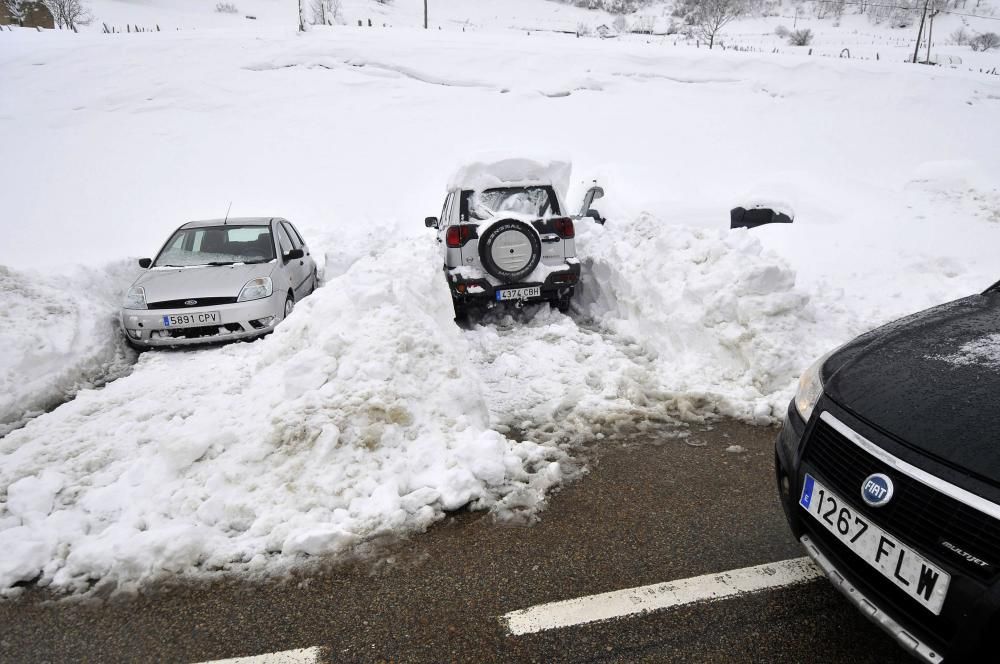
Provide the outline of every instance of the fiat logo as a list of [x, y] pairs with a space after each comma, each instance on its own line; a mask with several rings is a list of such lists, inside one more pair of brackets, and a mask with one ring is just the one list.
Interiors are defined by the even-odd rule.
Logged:
[[894, 490], [894, 486], [892, 480], [884, 474], [879, 473], [868, 476], [864, 481], [861, 490], [861, 494], [865, 503], [874, 507], [880, 507], [886, 504], [891, 500]]
[[187, 300], [183, 303], [187, 306], [192, 306], [196, 305], [199, 301], [191, 299], [193, 300]]

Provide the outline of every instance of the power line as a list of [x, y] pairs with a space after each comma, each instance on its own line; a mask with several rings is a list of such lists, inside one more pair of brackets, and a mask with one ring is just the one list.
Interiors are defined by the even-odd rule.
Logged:
[[[846, 0], [814, 0], [819, 3], [838, 4], [846, 6], [859, 6], [903, 10], [911, 12], [918, 12], [923, 10], [921, 8], [898, 5], [850, 1]], [[989, 20], [1000, 20], [1000, 17], [971, 14], [948, 10], [940, 9], [939, 13]], [[791, 17], [782, 17], [786, 19]]]

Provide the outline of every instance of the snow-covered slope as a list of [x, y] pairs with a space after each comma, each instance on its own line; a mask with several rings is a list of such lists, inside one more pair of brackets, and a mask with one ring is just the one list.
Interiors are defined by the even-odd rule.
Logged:
[[[379, 532], [422, 527], [467, 499], [477, 506], [531, 511], [566, 468], [560, 442], [599, 438], [624, 423], [693, 420], [720, 413], [765, 423], [781, 416], [800, 369], [823, 351], [884, 320], [981, 289], [999, 279], [995, 248], [1000, 240], [1000, 155], [997, 151], [1000, 80], [966, 71], [799, 56], [721, 52], [655, 43], [483, 31], [329, 28], [298, 35], [288, 28], [259, 26], [255, 29], [169, 31], [128, 35], [18, 31], [0, 34], [0, 117], [4, 222], [0, 258], [12, 285], [1, 304], [47, 329], [74, 320], [111, 321], [114, 295], [127, 275], [118, 267], [76, 278], [74, 264], [98, 266], [152, 253], [179, 222], [222, 215], [280, 214], [294, 220], [326, 263], [328, 282], [270, 339], [218, 349], [144, 355], [129, 376], [90, 391], [0, 439], [0, 547], [5, 551], [0, 586], [34, 578], [71, 590], [101, 579], [130, 584], [162, 575], [227, 569], [279, 571], [305, 554], [332, 551]], [[609, 193], [597, 205], [610, 220], [604, 229], [580, 223], [578, 245], [587, 273], [575, 316], [528, 310], [519, 320], [497, 317], [463, 333], [453, 327], [435, 243], [421, 219], [440, 210], [447, 175], [485, 150], [573, 158], [571, 205], [595, 176]], [[751, 197], [785, 199], [797, 212], [795, 224], [728, 233], [728, 208]], [[70, 366], [53, 341], [46, 376]], [[53, 394], [57, 379], [14, 405]], [[5, 382], [20, 384], [5, 357]], [[85, 349], [114, 347], [111, 335]], [[22, 350], [30, 331], [13, 335]]]

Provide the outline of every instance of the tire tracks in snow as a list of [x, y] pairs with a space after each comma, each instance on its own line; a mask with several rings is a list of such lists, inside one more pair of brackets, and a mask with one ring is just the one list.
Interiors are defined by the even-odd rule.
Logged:
[[617, 433], [656, 430], [674, 437], [686, 435], [686, 425], [711, 419], [716, 415], [714, 400], [705, 395], [678, 394], [664, 389], [656, 354], [635, 340], [620, 336], [579, 314], [564, 315], [544, 305], [506, 312], [491, 312], [465, 330], [473, 362], [481, 375], [493, 425], [503, 433], [540, 442], [575, 445]]

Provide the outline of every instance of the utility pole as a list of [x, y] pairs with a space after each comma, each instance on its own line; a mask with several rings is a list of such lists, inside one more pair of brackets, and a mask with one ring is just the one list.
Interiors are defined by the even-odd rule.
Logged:
[[918, 35], [916, 41], [913, 58], [913, 63], [918, 63], [918, 52], [922, 34], [922, 32], [928, 9], [929, 0], [925, 0], [925, 2], [921, 19], [918, 30]]
[[925, 60], [928, 64], [930, 61], [931, 41], [933, 32], [933, 24], [935, 16], [941, 11], [935, 7], [929, 15], [930, 21], [928, 28], [927, 54]]
[[424, 0], [424, 30], [428, 29], [428, 0]]

